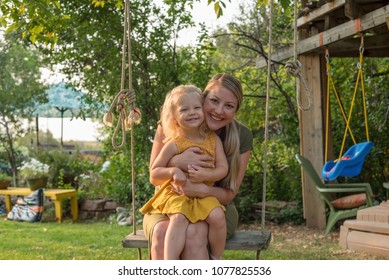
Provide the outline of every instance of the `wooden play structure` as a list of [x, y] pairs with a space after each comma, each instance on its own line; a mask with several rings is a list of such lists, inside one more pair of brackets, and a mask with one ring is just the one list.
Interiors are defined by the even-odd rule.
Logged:
[[[389, 200], [388, 200], [381, 203], [380, 205], [368, 208], [358, 211], [356, 219], [350, 220], [346, 220], [340, 229], [340, 238], [339, 243], [342, 248], [357, 251], [367, 252], [371, 254], [383, 257], [389, 259]], [[383, 183], [383, 186], [386, 190], [386, 196], [388, 199], [389, 189], [389, 183]]]
[[340, 238], [339, 243], [342, 248], [357, 251], [367, 252], [371, 254], [387, 258], [389, 259], [389, 200], [381, 203], [380, 205], [357, 211], [357, 218], [352, 220], [346, 220], [340, 230]]
[[[332, 57], [359, 57], [358, 49], [363, 35], [363, 56], [368, 57], [389, 57], [389, 0], [339, 0], [311, 1], [301, 0], [302, 12], [295, 22], [295, 29], [298, 34], [298, 40], [295, 39], [295, 46], [275, 51], [270, 60], [262, 58], [257, 60], [257, 67], [262, 68], [268, 65], [268, 60], [274, 64], [283, 63], [297, 54], [301, 68], [300, 75], [305, 78], [304, 84], [310, 91], [310, 100], [303, 94], [304, 88], [297, 87], [297, 95], [301, 104], [310, 104], [309, 110], [299, 110], [300, 128], [300, 154], [309, 161], [317, 174], [321, 174], [327, 155], [333, 155], [331, 138], [328, 139], [328, 152], [326, 148], [326, 131], [325, 122], [327, 115], [326, 106], [328, 78], [326, 74], [326, 51], [330, 53]], [[342, 228], [341, 236], [341, 243], [344, 248], [359, 249], [388, 257], [389, 231], [388, 226], [389, 208], [386, 202], [379, 206], [366, 208], [354, 212], [358, 219], [354, 221], [347, 221]], [[317, 185], [309, 176], [308, 172], [302, 169], [302, 177], [304, 216], [308, 227], [325, 229], [327, 224], [326, 215], [326, 205], [321, 198], [322, 194], [316, 190]], [[361, 245], [363, 239], [373, 236], [380, 236], [377, 243]], [[371, 251], [372, 246], [381, 246], [377, 244], [387, 243], [378, 251]], [[373, 225], [372, 220], [381, 220]], [[386, 217], [386, 224], [381, 221]]]

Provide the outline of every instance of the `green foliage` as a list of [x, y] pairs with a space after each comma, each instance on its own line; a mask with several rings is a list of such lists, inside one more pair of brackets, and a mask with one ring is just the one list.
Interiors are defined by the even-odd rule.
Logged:
[[303, 214], [303, 207], [301, 201], [299, 201], [299, 203], [295, 205], [289, 206], [282, 208], [278, 211], [280, 212], [273, 213], [274, 215], [268, 219], [273, 221], [278, 224], [281, 224], [290, 223], [299, 225], [304, 223], [305, 222]]
[[149, 182], [149, 175], [147, 161], [148, 156], [143, 157], [139, 153], [134, 163], [134, 174], [132, 174], [130, 156], [126, 155], [129, 151], [127, 149], [111, 154], [109, 160], [110, 164], [108, 170], [102, 173], [104, 184], [110, 197], [116, 201], [128, 204], [132, 203], [132, 184], [133, 178], [135, 183], [136, 200], [139, 206], [147, 201], [153, 194], [154, 188]]
[[79, 175], [77, 178], [78, 186], [78, 196], [79, 200], [88, 199], [103, 199], [109, 197], [110, 197], [105, 188], [102, 176], [99, 173], [90, 171], [89, 173]]
[[[28, 39], [32, 44], [41, 43], [49, 44], [53, 47], [60, 37], [56, 29], [61, 26], [64, 22], [69, 20], [69, 16], [65, 13], [61, 13], [61, 6], [60, 1], [32, 0], [20, 1], [4, 0], [1, 4], [2, 17], [0, 19], [0, 23], [3, 27], [7, 27], [5, 32], [9, 33], [18, 30], [23, 30], [22, 37]], [[10, 21], [10, 25], [6, 23]]]
[[11, 181], [12, 179], [12, 177], [6, 173], [4, 173], [0, 172], [0, 181]]
[[20, 44], [10, 40], [7, 36], [4, 42], [0, 41], [0, 67], [5, 70], [0, 72], [0, 146], [5, 152], [8, 161], [11, 167], [16, 185], [17, 171], [17, 152], [18, 148], [14, 140], [24, 134], [25, 130], [22, 125], [22, 118], [31, 118], [34, 108], [34, 104], [45, 100], [44, 89], [43, 85], [38, 81], [40, 77], [40, 73], [39, 69], [42, 65], [37, 52], [27, 48]]
[[64, 151], [60, 150], [53, 150], [49, 151], [41, 151], [35, 155], [36, 157], [50, 166], [50, 174], [49, 179], [50, 185], [54, 188], [78, 188], [77, 177], [83, 174], [87, 174], [94, 171], [98, 170], [99, 166], [91, 163], [89, 159], [83, 159], [79, 152], [74, 153], [70, 154]]

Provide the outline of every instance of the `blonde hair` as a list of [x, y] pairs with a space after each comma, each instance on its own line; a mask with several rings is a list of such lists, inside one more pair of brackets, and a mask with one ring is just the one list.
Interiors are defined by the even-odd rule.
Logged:
[[[176, 87], [167, 94], [164, 102], [161, 109], [160, 119], [160, 123], [162, 127], [165, 138], [163, 142], [165, 143], [171, 139], [176, 139], [179, 135], [179, 126], [175, 118], [174, 114], [179, 98], [185, 94], [194, 94], [198, 95], [202, 104], [201, 90], [197, 87], [193, 85], [181, 85]], [[204, 120], [199, 129], [200, 130], [200, 134], [205, 135], [210, 132], [210, 131]]]
[[[223, 141], [223, 145], [224, 151], [226, 155], [229, 167], [229, 171], [226, 177], [221, 181], [221, 185], [235, 191], [237, 190], [237, 179], [239, 174], [240, 162], [240, 146], [239, 127], [237, 121], [234, 119], [231, 123], [227, 124], [224, 128], [225, 138]], [[243, 92], [242, 87], [240, 81], [233, 76], [228, 74], [217, 74], [211, 78], [202, 94], [205, 99], [208, 93], [212, 90], [214, 86], [218, 85], [227, 89], [233, 93], [236, 98], [238, 102], [236, 112], [238, 111], [243, 100]]]

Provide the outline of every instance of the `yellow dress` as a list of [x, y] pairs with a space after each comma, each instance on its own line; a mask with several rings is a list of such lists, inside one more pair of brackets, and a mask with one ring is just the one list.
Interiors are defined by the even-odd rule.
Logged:
[[[170, 183], [171, 179], [162, 184], [154, 195], [140, 210], [144, 214], [152, 213], [171, 214], [179, 213], [184, 214], [191, 223], [194, 223], [200, 220], [205, 220], [213, 209], [220, 206], [225, 211], [225, 207], [214, 197], [196, 198], [191, 198], [182, 195], [178, 195], [172, 191], [172, 186]], [[201, 148], [207, 156], [208, 154], [215, 159], [216, 147], [216, 134], [210, 133], [203, 142], [195, 142], [183, 137], [179, 137], [175, 141], [180, 154], [181, 153], [190, 147], [196, 146]], [[203, 182], [212, 188], [214, 182]], [[214, 165], [215, 160], [211, 161]]]

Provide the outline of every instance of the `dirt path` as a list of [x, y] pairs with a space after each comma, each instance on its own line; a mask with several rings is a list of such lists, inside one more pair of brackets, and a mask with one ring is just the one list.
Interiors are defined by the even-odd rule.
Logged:
[[[291, 259], [323, 259], [346, 260], [369, 260], [384, 259], [381, 257], [375, 256], [362, 252], [358, 252], [342, 249], [339, 245], [339, 228], [334, 229], [331, 233], [326, 236], [324, 235], [324, 231], [309, 228], [304, 225], [283, 224], [279, 225], [275, 224], [266, 225], [266, 229], [271, 231], [272, 235], [272, 240], [270, 246], [275, 255], [283, 255], [290, 256]], [[245, 229], [258, 230], [259, 227], [254, 225], [241, 225], [240, 228]]]

